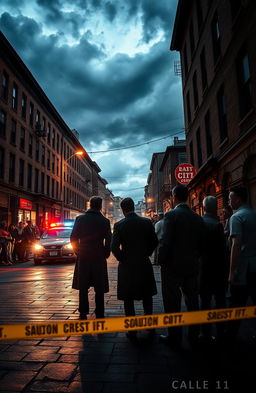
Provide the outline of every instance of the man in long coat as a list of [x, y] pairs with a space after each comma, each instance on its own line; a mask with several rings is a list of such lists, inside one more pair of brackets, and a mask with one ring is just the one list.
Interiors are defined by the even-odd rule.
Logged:
[[[174, 208], [165, 214], [163, 233], [159, 248], [158, 262], [161, 267], [162, 287], [162, 291], [165, 313], [175, 313], [181, 311], [181, 305], [182, 293], [184, 296], [188, 311], [195, 311], [199, 310], [198, 292], [199, 257], [201, 257], [204, 231], [204, 224], [203, 219], [187, 206], [188, 192], [186, 187], [182, 185], [176, 185], [172, 191], [172, 199]], [[181, 346], [182, 336], [182, 332], [181, 327], [173, 327], [168, 329], [168, 336], [160, 336], [160, 340], [176, 348]], [[188, 336], [191, 346], [196, 345], [199, 334], [199, 325], [191, 325], [188, 329]]]
[[[134, 211], [134, 201], [130, 198], [126, 198], [122, 200], [120, 205], [125, 217], [114, 225], [114, 230], [112, 242], [112, 252], [119, 262], [118, 269], [117, 298], [124, 301], [125, 316], [131, 316], [135, 315], [134, 300], [142, 300], [145, 314], [152, 314], [153, 305], [152, 296], [157, 293], [156, 285], [152, 265], [149, 258], [158, 244], [158, 240], [151, 222], [149, 219], [138, 216]], [[127, 337], [133, 337], [135, 332], [129, 332]]]
[[100, 197], [92, 197], [90, 200], [90, 209], [84, 214], [77, 217], [70, 238], [71, 242], [78, 257], [75, 268], [72, 287], [79, 290], [79, 310], [81, 319], [86, 319], [89, 310], [88, 289], [94, 286], [95, 294], [95, 300], [96, 308], [95, 310], [96, 318], [104, 318], [104, 293], [109, 291], [107, 264], [106, 260], [110, 254], [111, 232], [110, 225], [110, 221], [101, 214], [102, 200]]

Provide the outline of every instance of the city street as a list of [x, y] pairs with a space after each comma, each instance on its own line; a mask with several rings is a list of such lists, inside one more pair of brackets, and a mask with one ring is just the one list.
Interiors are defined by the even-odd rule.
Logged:
[[[73, 393], [83, 392], [96, 393], [124, 392], [128, 393], [186, 391], [234, 391], [235, 387], [248, 392], [254, 378], [254, 368], [255, 344], [252, 339], [256, 320], [243, 322], [243, 335], [232, 349], [227, 347], [192, 351], [184, 341], [183, 351], [175, 352], [159, 342], [158, 335], [164, 331], [159, 328], [155, 337], [149, 337], [146, 331], [139, 332], [137, 342], [130, 342], [123, 333], [116, 333], [93, 336], [60, 337], [44, 339], [5, 341], [0, 343], [0, 392], [58, 392]], [[52, 320], [78, 319], [78, 292], [71, 289], [71, 284], [74, 264], [50, 264], [43, 266], [34, 266], [33, 262], [29, 261], [23, 264], [0, 268], [0, 324], [6, 324]], [[111, 256], [108, 265], [110, 284], [110, 291], [105, 297], [107, 317], [123, 316], [122, 303], [116, 299], [117, 262]], [[163, 312], [160, 290], [154, 301], [154, 313]], [[154, 267], [156, 279], [159, 287], [160, 281], [159, 267]], [[142, 313], [141, 304], [137, 302], [137, 312]], [[91, 310], [93, 313], [93, 291], [91, 291]]]

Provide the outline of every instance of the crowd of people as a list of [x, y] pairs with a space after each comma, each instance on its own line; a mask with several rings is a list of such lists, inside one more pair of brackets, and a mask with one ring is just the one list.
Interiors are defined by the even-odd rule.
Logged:
[[[153, 298], [157, 291], [152, 264], [158, 264], [161, 269], [161, 280], [163, 304], [166, 313], [181, 312], [181, 302], [183, 297], [188, 311], [195, 311], [200, 309], [223, 308], [227, 307], [227, 291], [230, 287], [230, 307], [244, 307], [250, 295], [254, 304], [256, 304], [256, 212], [247, 205], [247, 190], [243, 187], [231, 188], [229, 195], [229, 205], [223, 208], [224, 226], [219, 220], [217, 213], [217, 199], [213, 196], [207, 196], [203, 202], [204, 215], [202, 217], [194, 212], [187, 204], [188, 192], [186, 186], [178, 185], [172, 190], [172, 203], [174, 208], [153, 223], [150, 219], [138, 216], [134, 210], [134, 201], [130, 198], [124, 198], [120, 205], [125, 217], [114, 225], [113, 235], [111, 235], [110, 222], [101, 213], [102, 201], [101, 197], [92, 197], [88, 211], [76, 219], [71, 236], [71, 242], [78, 256], [73, 279], [73, 288], [79, 289], [79, 310], [81, 319], [86, 319], [89, 311], [88, 288], [95, 287], [96, 318], [104, 318], [104, 293], [109, 291], [107, 265], [107, 259], [112, 251], [118, 262], [117, 298], [124, 301], [125, 316], [135, 316], [134, 300], [142, 300], [145, 314], [153, 314]], [[209, 343], [215, 339], [220, 341], [234, 339], [239, 331], [240, 320], [216, 324], [216, 336], [212, 336], [212, 324], [192, 325], [188, 327], [188, 339], [191, 347], [197, 346], [199, 342]], [[176, 348], [182, 345], [182, 327], [171, 327], [166, 336], [160, 336], [161, 341]], [[129, 331], [126, 336], [132, 339], [136, 338], [136, 331]], [[155, 252], [152, 263], [150, 257]]]
[[7, 229], [5, 222], [0, 223], [0, 263], [3, 265], [11, 265], [15, 263], [27, 261], [29, 259], [31, 252], [31, 246], [36, 239], [40, 236], [38, 228], [31, 223], [30, 219], [26, 224], [23, 222], [19, 222], [17, 226], [11, 223]]

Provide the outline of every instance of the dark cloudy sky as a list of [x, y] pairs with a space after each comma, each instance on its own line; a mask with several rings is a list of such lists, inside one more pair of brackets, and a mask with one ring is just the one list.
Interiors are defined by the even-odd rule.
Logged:
[[[142, 143], [171, 134], [182, 137], [183, 120], [181, 82], [180, 78], [174, 75], [173, 62], [179, 59], [178, 53], [169, 51], [171, 37], [177, 4], [177, 0], [4, 0], [0, 0], [0, 28], [14, 47], [71, 129], [76, 128], [80, 134], [80, 140], [86, 150], [92, 152]], [[101, 174], [109, 183], [108, 187], [116, 195], [132, 197], [136, 200], [143, 199], [144, 191], [152, 153], [165, 150], [172, 141], [173, 137], [132, 149], [109, 153], [91, 154], [92, 159], [98, 163], [102, 170]]]

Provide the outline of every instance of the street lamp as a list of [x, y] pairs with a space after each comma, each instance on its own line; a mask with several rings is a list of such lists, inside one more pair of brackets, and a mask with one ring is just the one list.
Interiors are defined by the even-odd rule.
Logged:
[[79, 156], [82, 157], [85, 153], [85, 151], [79, 150], [75, 152], [71, 155], [71, 156], [65, 159], [66, 158], [62, 157], [61, 172], [61, 194], [60, 192], [61, 198], [61, 220], [64, 221], [64, 178], [63, 180], [65, 168], [64, 167], [65, 163], [67, 163], [71, 158], [75, 156]]

